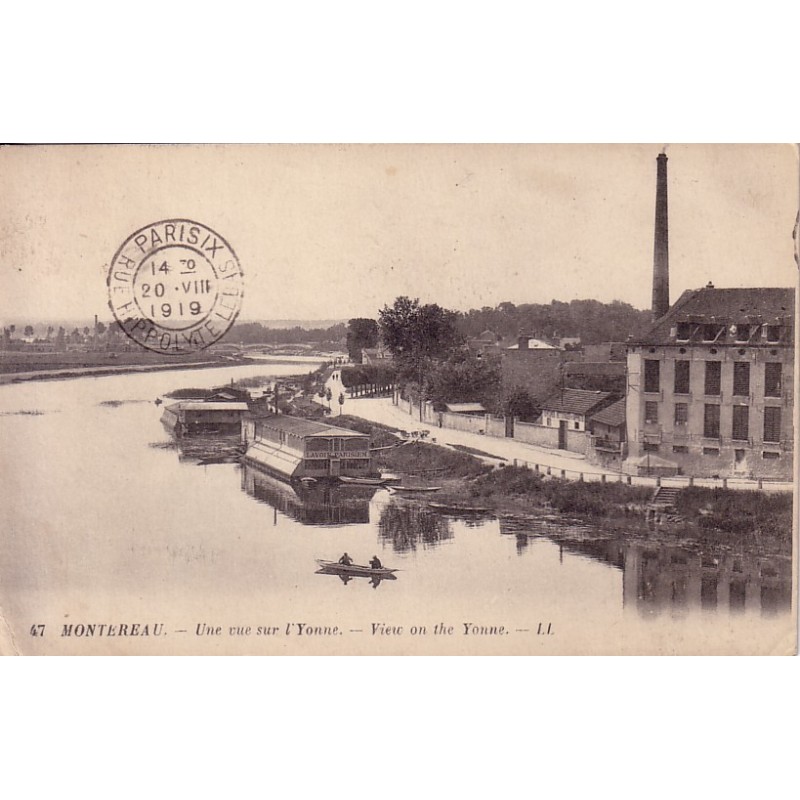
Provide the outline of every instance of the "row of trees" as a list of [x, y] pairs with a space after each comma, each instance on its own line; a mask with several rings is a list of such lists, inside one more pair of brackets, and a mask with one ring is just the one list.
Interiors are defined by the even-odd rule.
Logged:
[[604, 303], [594, 300], [574, 300], [568, 303], [553, 300], [550, 304], [524, 304], [517, 306], [509, 302], [501, 303], [497, 306], [471, 310], [458, 318], [458, 330], [467, 337], [476, 337], [488, 329], [503, 337], [512, 337], [527, 333], [546, 338], [579, 337], [584, 345], [612, 341], [625, 341], [629, 335], [637, 336], [644, 333], [652, 320], [652, 312], [639, 310], [629, 304], [618, 301]]
[[117, 322], [107, 326], [99, 321], [96, 326], [79, 328], [75, 326], [69, 333], [65, 327], [48, 325], [43, 336], [35, 338], [35, 327], [29, 324], [23, 328], [22, 338], [14, 338], [17, 331], [17, 326], [13, 324], [3, 328], [3, 344], [8, 349], [20, 349], [26, 346], [26, 341], [33, 340], [37, 343], [52, 344], [56, 350], [64, 350], [67, 344], [80, 344], [92, 342], [99, 343], [110, 343], [123, 333]]
[[226, 336], [224, 341], [231, 343], [254, 344], [270, 344], [279, 345], [304, 343], [327, 344], [341, 346], [348, 332], [347, 326], [341, 323], [325, 328], [318, 328], [308, 329], [297, 326], [290, 328], [269, 328], [258, 322], [235, 323]]

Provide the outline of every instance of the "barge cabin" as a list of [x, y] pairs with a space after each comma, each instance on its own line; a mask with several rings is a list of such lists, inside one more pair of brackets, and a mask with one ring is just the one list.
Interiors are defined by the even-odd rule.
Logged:
[[370, 448], [370, 437], [365, 434], [319, 422], [286, 415], [271, 415], [257, 418], [245, 418], [242, 427], [243, 442], [247, 447], [245, 460], [287, 479], [307, 477], [322, 478], [333, 478], [341, 476], [367, 476], [371, 471]]
[[248, 403], [238, 402], [218, 402], [184, 401], [167, 406], [164, 410], [161, 420], [164, 425], [178, 436], [205, 433], [240, 433], [243, 417], [248, 411]]

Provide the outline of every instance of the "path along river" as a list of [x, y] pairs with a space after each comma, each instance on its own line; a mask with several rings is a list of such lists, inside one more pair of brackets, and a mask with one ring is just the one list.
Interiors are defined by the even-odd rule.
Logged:
[[[237, 463], [203, 465], [172, 447], [154, 399], [183, 386], [209, 387], [252, 375], [284, 376], [314, 369], [315, 363], [266, 363], [253, 365], [0, 385], [3, 496], [0, 526], [0, 651], [86, 653], [99, 651], [145, 653], [480, 652], [650, 652], [710, 648], [716, 651], [782, 650], [791, 627], [791, 565], [788, 557], [759, 555], [732, 548], [679, 547], [661, 542], [645, 528], [635, 537], [567, 521], [462, 520], [433, 513], [424, 506], [392, 499], [385, 490], [343, 488], [300, 491]], [[336, 559], [345, 549], [361, 564], [377, 553], [385, 565], [398, 569], [396, 580], [378, 582], [316, 573], [315, 558]], [[88, 625], [161, 625], [160, 636], [134, 637], [89, 632]], [[297, 623], [315, 627], [311, 635]]]

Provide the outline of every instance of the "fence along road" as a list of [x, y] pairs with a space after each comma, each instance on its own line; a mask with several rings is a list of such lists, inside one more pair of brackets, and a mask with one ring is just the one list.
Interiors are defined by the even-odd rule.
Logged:
[[[341, 412], [406, 431], [429, 431], [428, 442], [435, 438], [437, 444], [468, 446], [488, 454], [494, 459], [538, 470], [542, 474], [574, 480], [617, 482], [629, 482], [633, 485], [655, 487], [659, 485], [681, 487], [689, 486], [691, 478], [684, 476], [657, 479], [653, 477], [631, 476], [588, 463], [583, 455], [560, 450], [548, 449], [510, 439], [477, 434], [437, 426], [422, 422], [413, 414], [409, 414], [393, 404], [391, 398], [347, 398]], [[711, 487], [726, 487], [730, 489], [753, 490], [761, 488], [765, 491], [793, 491], [792, 482], [759, 481], [740, 478], [716, 479], [694, 478], [693, 485]], [[335, 425], [335, 414], [338, 409], [334, 409], [331, 421]]]

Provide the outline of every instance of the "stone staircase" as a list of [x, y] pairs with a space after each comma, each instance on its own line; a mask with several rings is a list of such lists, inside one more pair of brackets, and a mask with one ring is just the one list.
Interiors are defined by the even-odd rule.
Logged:
[[680, 489], [670, 486], [660, 486], [653, 492], [653, 496], [649, 504], [658, 508], [674, 508]]
[[654, 510], [665, 511], [674, 509], [677, 496], [680, 490], [679, 488], [661, 486], [656, 489], [650, 502], [649, 507]]

